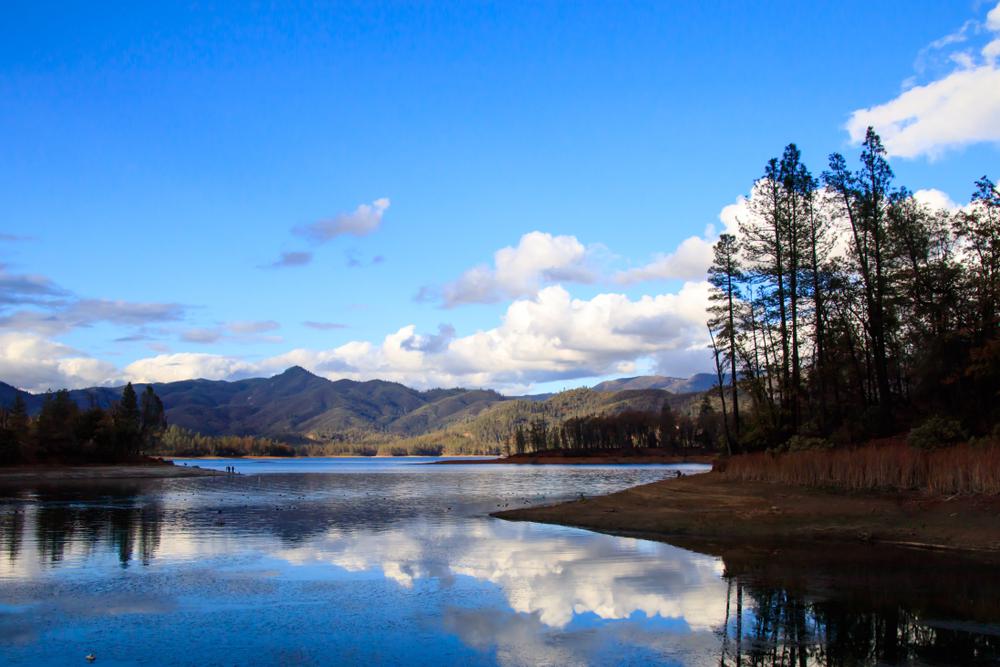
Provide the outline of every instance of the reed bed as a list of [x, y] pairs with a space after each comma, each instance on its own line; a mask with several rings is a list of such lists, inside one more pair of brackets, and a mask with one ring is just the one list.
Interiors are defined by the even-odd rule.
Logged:
[[903, 490], [945, 495], [966, 494], [1000, 495], [1000, 443], [964, 444], [933, 450], [919, 450], [902, 443], [877, 444], [834, 450], [815, 450], [777, 454], [757, 453], [732, 457], [717, 467], [726, 479], [746, 481], [760, 481], [849, 490]]

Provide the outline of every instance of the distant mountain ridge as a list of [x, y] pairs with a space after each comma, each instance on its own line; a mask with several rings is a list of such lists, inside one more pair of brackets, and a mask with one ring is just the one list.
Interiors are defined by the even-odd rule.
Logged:
[[[152, 384], [165, 406], [168, 423], [207, 435], [260, 435], [294, 440], [304, 438], [321, 440], [343, 438], [344, 434], [383, 433], [389, 438], [418, 436], [448, 430], [488, 429], [498, 419], [509, 425], [520, 414], [549, 414], [553, 419], [592, 412], [616, 412], [628, 409], [655, 409], [672, 395], [704, 391], [713, 385], [714, 376], [700, 374], [687, 379], [658, 376], [646, 376], [607, 381], [592, 388], [551, 395], [506, 397], [492, 390], [452, 388], [420, 391], [395, 382], [382, 381], [327, 380], [296, 365], [273, 377], [231, 381], [198, 379]], [[84, 409], [94, 404], [106, 409], [119, 398], [122, 388], [96, 387], [69, 391], [71, 398]], [[45, 395], [27, 393], [0, 381], [0, 405], [9, 406], [20, 393], [31, 414], [40, 411]], [[140, 392], [146, 385], [135, 385]]]
[[700, 373], [687, 378], [681, 378], [657, 375], [641, 376], [611, 380], [599, 383], [593, 387], [593, 391], [606, 392], [614, 392], [628, 390], [659, 389], [671, 392], [676, 394], [702, 392], [706, 391], [717, 385], [718, 381], [715, 375], [707, 373]]

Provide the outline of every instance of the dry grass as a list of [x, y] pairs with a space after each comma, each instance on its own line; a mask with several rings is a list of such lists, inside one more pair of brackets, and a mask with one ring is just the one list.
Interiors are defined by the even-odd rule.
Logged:
[[823, 451], [807, 451], [779, 454], [759, 453], [733, 457], [717, 467], [726, 479], [775, 482], [806, 486], [858, 490], [912, 490], [935, 494], [1000, 494], [1000, 444], [960, 445], [934, 450], [919, 450], [898, 442], [883, 444], [871, 444], [854, 448]]

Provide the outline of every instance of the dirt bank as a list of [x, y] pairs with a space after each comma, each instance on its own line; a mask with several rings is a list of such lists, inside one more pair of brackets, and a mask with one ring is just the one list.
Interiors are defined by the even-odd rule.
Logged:
[[95, 480], [118, 479], [155, 479], [209, 476], [219, 475], [223, 473], [192, 466], [177, 466], [165, 461], [164, 463], [154, 463], [109, 465], [45, 466], [20, 466], [0, 467], [0, 483], [30, 481]]
[[727, 481], [714, 472], [640, 486], [614, 494], [556, 505], [499, 512], [493, 515], [508, 520], [534, 521], [586, 528], [604, 532], [648, 537], [707, 552], [734, 547], [755, 548], [823, 542], [888, 544], [936, 550], [974, 552], [1000, 561], [1000, 496], [932, 497], [915, 493], [848, 493], [763, 482]]

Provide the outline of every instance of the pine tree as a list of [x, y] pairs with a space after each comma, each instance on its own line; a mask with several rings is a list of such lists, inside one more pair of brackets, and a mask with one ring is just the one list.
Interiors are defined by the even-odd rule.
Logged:
[[[710, 330], [717, 331], [717, 343], [721, 347], [724, 361], [728, 363], [735, 438], [738, 443], [741, 428], [740, 423], [737, 364], [738, 359], [736, 317], [737, 301], [741, 298], [739, 284], [744, 278], [738, 257], [739, 245], [734, 235], [722, 234], [714, 247], [714, 262], [709, 269], [708, 280], [715, 289], [710, 297], [712, 304], [709, 311], [711, 316], [709, 324]], [[725, 385], [720, 371], [720, 393]]]
[[888, 344], [890, 320], [890, 279], [888, 211], [897, 197], [892, 188], [893, 173], [886, 158], [886, 151], [878, 135], [869, 127], [862, 147], [861, 168], [857, 173], [850, 173], [843, 157], [838, 154], [831, 155], [829, 171], [824, 173], [824, 181], [837, 194], [851, 229], [852, 250], [851, 256], [857, 267], [862, 284], [865, 304], [865, 330], [870, 343], [870, 365], [875, 378], [875, 401], [879, 409], [880, 421], [883, 430], [889, 426], [892, 407], [892, 396], [890, 385]]
[[120, 401], [116, 405], [114, 411], [114, 421], [118, 448], [121, 455], [132, 455], [137, 454], [141, 443], [141, 416], [138, 405], [137, 395], [130, 381], [123, 389]]
[[156, 394], [151, 385], [147, 385], [141, 397], [141, 439], [147, 450], [153, 448], [155, 439], [166, 429], [166, 418], [163, 404], [161, 400]]

